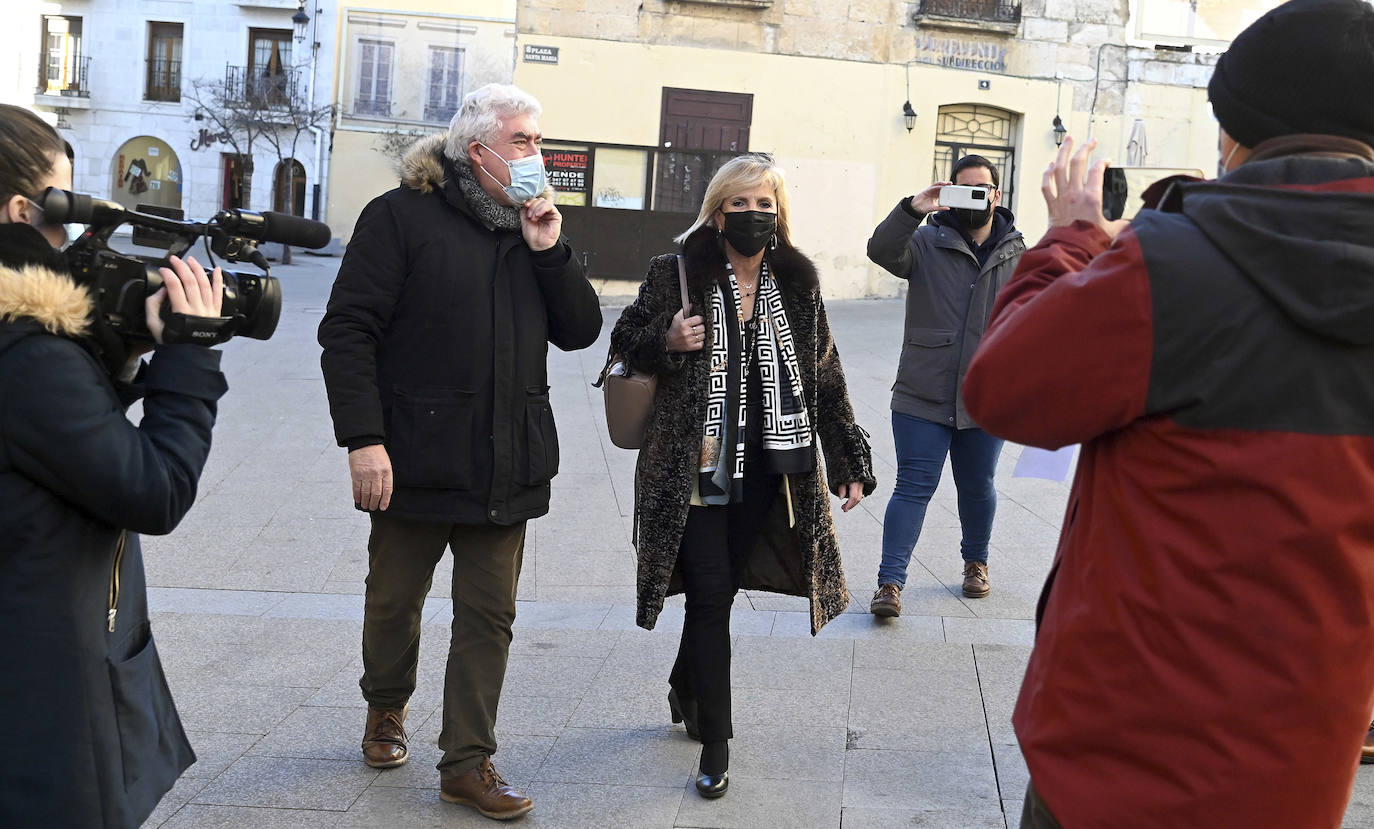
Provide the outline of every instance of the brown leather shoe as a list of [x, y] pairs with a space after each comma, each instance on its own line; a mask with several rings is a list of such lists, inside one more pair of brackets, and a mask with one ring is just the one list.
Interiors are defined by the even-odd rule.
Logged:
[[390, 768], [400, 766], [408, 761], [407, 735], [403, 725], [408, 709], [408, 704], [401, 708], [376, 708], [369, 705], [365, 729], [365, 734], [361, 745], [365, 764], [375, 768]]
[[900, 588], [897, 584], [886, 583], [880, 585], [875, 592], [870, 605], [870, 611], [873, 615], [883, 617], [900, 617], [901, 609]]
[[988, 576], [988, 565], [980, 562], [966, 562], [963, 572], [964, 579], [962, 587], [963, 596], [970, 598], [983, 598], [990, 594], [990, 584]]
[[474, 807], [483, 816], [498, 820], [508, 820], [520, 817], [532, 810], [533, 804], [530, 799], [504, 781], [491, 763], [489, 758], [483, 757], [479, 765], [465, 772], [455, 775], [441, 777], [440, 798], [445, 801]]
[[1362, 746], [1360, 761], [1363, 764], [1374, 764], [1374, 724], [1371, 724], [1370, 730], [1367, 733]]

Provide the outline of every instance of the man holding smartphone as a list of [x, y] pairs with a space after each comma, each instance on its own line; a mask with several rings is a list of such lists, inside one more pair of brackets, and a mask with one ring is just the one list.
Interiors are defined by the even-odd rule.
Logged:
[[962, 532], [963, 596], [981, 599], [989, 594], [988, 549], [996, 503], [993, 477], [1003, 441], [986, 433], [967, 415], [960, 392], [965, 372], [986, 327], [996, 294], [1012, 275], [1026, 246], [1009, 209], [1000, 206], [999, 172], [989, 159], [970, 154], [956, 161], [950, 178], [901, 201], [875, 231], [868, 243], [868, 257], [909, 284], [902, 351], [891, 403], [893, 432], [898, 464], [897, 482], [885, 513], [882, 558], [870, 611], [877, 616], [899, 617], [908, 564], [922, 528], [927, 506], [939, 483], [947, 455], [953, 467]]

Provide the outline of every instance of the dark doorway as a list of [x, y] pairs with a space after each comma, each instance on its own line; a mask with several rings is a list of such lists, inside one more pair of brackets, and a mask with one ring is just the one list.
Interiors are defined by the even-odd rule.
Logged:
[[274, 185], [273, 210], [277, 212], [290, 213], [299, 216], [304, 216], [306, 180], [305, 168], [296, 159], [287, 159], [276, 166], [274, 173]]
[[243, 179], [243, 168], [239, 157], [234, 154], [224, 153], [222, 157], [223, 180], [222, 185], [222, 209], [243, 208], [247, 206], [242, 201]]

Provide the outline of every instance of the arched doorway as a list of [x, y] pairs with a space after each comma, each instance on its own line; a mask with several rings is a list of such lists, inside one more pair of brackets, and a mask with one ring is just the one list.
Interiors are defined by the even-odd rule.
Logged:
[[160, 139], [145, 135], [134, 138], [122, 144], [111, 160], [111, 176], [110, 198], [129, 209], [136, 209], [140, 203], [166, 208], [182, 209], [182, 171], [178, 156], [168, 144]]
[[1013, 142], [1016, 114], [1005, 110], [976, 104], [958, 104], [939, 107], [932, 181], [947, 181], [952, 167], [958, 159], [971, 154], [982, 155], [997, 167], [1002, 195], [1002, 205], [1014, 210], [1014, 172], [1015, 146]]
[[302, 164], [294, 159], [288, 159], [277, 164], [274, 173], [273, 210], [284, 213], [291, 213], [298, 216], [305, 216], [306, 173]]

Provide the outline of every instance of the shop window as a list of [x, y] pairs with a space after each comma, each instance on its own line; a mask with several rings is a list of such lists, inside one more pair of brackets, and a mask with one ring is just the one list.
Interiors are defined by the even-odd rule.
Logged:
[[115, 154], [111, 161], [112, 182], [110, 198], [131, 210], [142, 204], [181, 209], [182, 204], [182, 171], [176, 152], [165, 142], [152, 136], [140, 136], [124, 143]]

